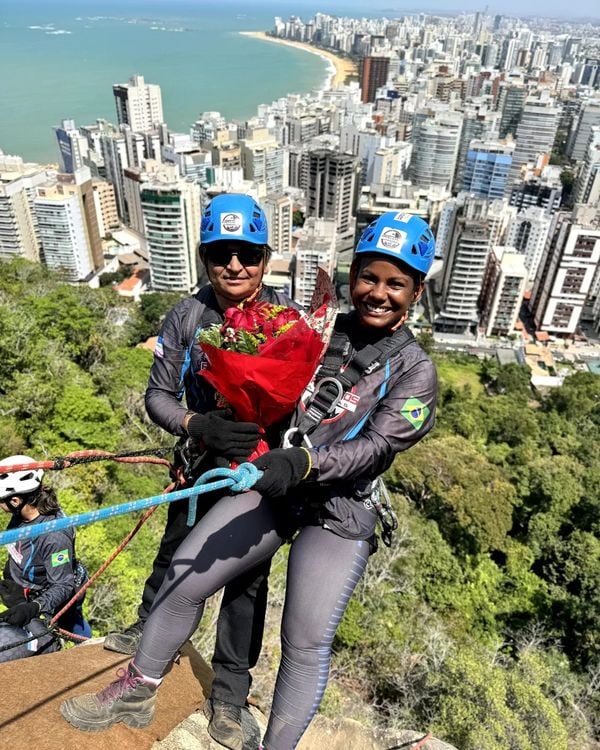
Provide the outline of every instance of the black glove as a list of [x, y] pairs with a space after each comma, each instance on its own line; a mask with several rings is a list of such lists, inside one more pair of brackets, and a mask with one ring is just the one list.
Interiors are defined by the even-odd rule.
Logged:
[[11, 607], [22, 602], [26, 601], [23, 589], [19, 584], [12, 580], [8, 579], [0, 580], [0, 598], [6, 607]]
[[311, 467], [310, 455], [306, 449], [297, 447], [285, 449], [278, 448], [260, 456], [252, 462], [256, 467], [264, 472], [263, 476], [257, 481], [251, 489], [255, 490], [264, 495], [275, 497], [284, 496], [292, 488], [296, 486], [307, 477]]
[[259, 426], [251, 422], [236, 422], [231, 420], [232, 414], [231, 409], [224, 409], [202, 414], [194, 414], [189, 420], [187, 426], [188, 433], [193, 439], [202, 441], [205, 448], [218, 455], [239, 463], [243, 462], [255, 449], [259, 440]]
[[0, 621], [4, 621], [14, 626], [23, 627], [39, 614], [40, 610], [39, 604], [34, 601], [30, 602], [24, 602], [16, 605], [1, 613], [0, 616]]

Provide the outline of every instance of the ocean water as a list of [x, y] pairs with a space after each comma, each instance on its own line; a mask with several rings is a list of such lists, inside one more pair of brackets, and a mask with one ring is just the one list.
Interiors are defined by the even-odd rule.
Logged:
[[290, 92], [307, 92], [323, 85], [327, 77], [327, 63], [318, 57], [299, 50], [241, 36], [238, 31], [271, 29], [275, 14], [287, 18], [293, 11], [307, 20], [319, 8], [294, 9], [293, 5], [243, 3], [224, 0], [217, 4], [200, 0], [124, 0], [120, 2], [96, 0], [0, 0], [0, 148], [7, 154], [16, 154], [29, 161], [57, 161], [57, 153], [53, 129], [64, 119], [74, 119], [77, 125], [93, 124], [98, 117], [116, 122], [112, 84], [126, 82], [132, 74], [142, 74], [147, 82], [161, 85], [165, 118], [170, 129], [185, 133], [204, 110], [218, 110], [229, 118], [245, 118], [255, 114], [258, 103], [268, 103]]

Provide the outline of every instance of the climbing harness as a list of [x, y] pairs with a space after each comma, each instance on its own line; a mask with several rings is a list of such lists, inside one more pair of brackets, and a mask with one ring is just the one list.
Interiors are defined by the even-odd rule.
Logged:
[[376, 371], [415, 339], [412, 332], [403, 325], [397, 332], [374, 345], [368, 345], [359, 351], [354, 353], [344, 367], [344, 362], [350, 352], [351, 346], [349, 338], [343, 330], [334, 332], [322, 364], [318, 371], [319, 379], [316, 383], [314, 391], [306, 406], [306, 410], [300, 418], [298, 425], [287, 430], [284, 436], [283, 448], [298, 446], [303, 443], [308, 447], [312, 447], [309, 436], [321, 423], [324, 419], [331, 417], [346, 395], [350, 393], [353, 386], [364, 376]]
[[[351, 399], [353, 386], [363, 377], [386, 365], [388, 361], [414, 340], [412, 332], [403, 325], [397, 332], [375, 344], [366, 346], [359, 351], [354, 353], [344, 367], [344, 362], [348, 358], [351, 348], [349, 337], [343, 329], [334, 332], [322, 364], [318, 371], [319, 380], [316, 382], [314, 392], [309, 400], [297, 426], [288, 429], [284, 435], [283, 448], [303, 445], [309, 448], [313, 447], [309, 437], [324, 420], [333, 416], [337, 407], [343, 404], [344, 399]], [[390, 498], [382, 478], [363, 482], [359, 481], [354, 493], [363, 503], [365, 507], [376, 512], [382, 528], [382, 540], [387, 547], [391, 545], [392, 535], [398, 524], [390, 502]]]

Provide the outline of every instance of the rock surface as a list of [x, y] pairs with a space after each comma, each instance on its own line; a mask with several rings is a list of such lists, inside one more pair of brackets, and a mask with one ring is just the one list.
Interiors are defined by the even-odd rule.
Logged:
[[[386, 732], [370, 729], [351, 719], [332, 720], [318, 715], [314, 720], [298, 746], [298, 750], [410, 750], [418, 747], [419, 750], [458, 750], [453, 746], [434, 737], [422, 742], [426, 734], [412, 731]], [[207, 733], [207, 721], [201, 711], [193, 714], [172, 731], [165, 739], [153, 745], [152, 750], [222, 750], [222, 746], [212, 740]], [[263, 732], [266, 727], [266, 717], [253, 707], [252, 712]], [[256, 750], [255, 747], [246, 746], [243, 750]]]

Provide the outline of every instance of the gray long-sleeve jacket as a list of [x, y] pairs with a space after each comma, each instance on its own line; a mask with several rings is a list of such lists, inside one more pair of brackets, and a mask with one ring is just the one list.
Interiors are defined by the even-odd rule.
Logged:
[[[206, 285], [194, 295], [177, 304], [167, 315], [161, 329], [154, 352], [154, 359], [145, 396], [145, 403], [148, 414], [154, 422], [173, 435], [183, 436], [182, 422], [188, 408], [202, 414], [216, 409], [215, 392], [208, 382], [196, 374], [205, 364], [204, 354], [196, 341], [199, 330], [214, 324], [223, 322], [223, 314], [218, 305], [211, 285]], [[278, 305], [297, 306], [290, 299], [267, 286], [263, 286], [258, 300]], [[184, 395], [187, 408], [182, 403]]]
[[[343, 537], [369, 539], [374, 532], [377, 515], [354, 496], [356, 480], [374, 480], [390, 467], [396, 454], [409, 448], [423, 438], [434, 426], [437, 389], [437, 376], [433, 364], [416, 342], [412, 341], [388, 361], [385, 366], [359, 379], [352, 389], [352, 396], [344, 401], [348, 408], [339, 408], [331, 419], [323, 420], [310, 436], [314, 478], [319, 484], [318, 492], [322, 503], [321, 517], [328, 527]], [[312, 389], [312, 383], [305, 393], [291, 424], [297, 424]], [[361, 346], [356, 333], [349, 336], [351, 344], [360, 350]], [[338, 316], [339, 324], [345, 316]]]

